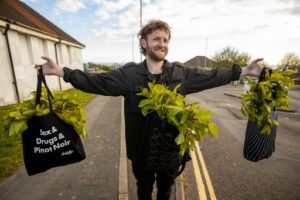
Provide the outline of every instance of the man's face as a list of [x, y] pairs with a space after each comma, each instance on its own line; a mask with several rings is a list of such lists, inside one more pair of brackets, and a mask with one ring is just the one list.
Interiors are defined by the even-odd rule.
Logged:
[[158, 62], [164, 60], [168, 52], [169, 37], [169, 33], [163, 30], [159, 30], [159, 29], [148, 35], [146, 39], [142, 39], [142, 45], [146, 50], [146, 56]]

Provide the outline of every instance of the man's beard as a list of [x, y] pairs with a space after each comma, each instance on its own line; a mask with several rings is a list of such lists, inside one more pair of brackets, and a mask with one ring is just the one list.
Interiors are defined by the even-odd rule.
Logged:
[[167, 50], [163, 55], [159, 54], [156, 54], [155, 51], [149, 50], [147, 47], [146, 50], [146, 55], [150, 57], [152, 59], [157, 62], [163, 61], [165, 58], [167, 54]]

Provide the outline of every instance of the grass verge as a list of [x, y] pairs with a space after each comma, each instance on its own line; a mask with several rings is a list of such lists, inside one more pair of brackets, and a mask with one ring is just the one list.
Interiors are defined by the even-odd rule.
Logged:
[[[1, 132], [0, 130], [0, 182], [4, 181], [7, 177], [11, 176], [19, 167], [23, 165], [23, 157], [22, 144], [21, 135], [16, 136], [12, 137], [8, 137], [8, 133], [6, 132]], [[76, 101], [83, 107], [89, 103], [96, 95], [92, 94], [85, 93], [76, 89], [69, 89], [62, 92], [67, 93], [76, 93]], [[15, 107], [19, 104], [11, 104], [13, 105], [1, 106], [0, 109], [0, 116], [6, 116], [12, 111], [14, 111]]]

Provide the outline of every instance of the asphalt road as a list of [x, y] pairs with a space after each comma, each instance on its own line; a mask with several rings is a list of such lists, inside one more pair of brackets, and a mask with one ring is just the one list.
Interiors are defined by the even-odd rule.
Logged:
[[[202, 106], [214, 112], [214, 121], [218, 124], [220, 133], [218, 138], [201, 142], [200, 147], [216, 198], [209, 192], [207, 180], [204, 178], [203, 166], [200, 166], [205, 191], [207, 199], [238, 200], [254, 200], [258, 199], [263, 200], [295, 200], [300, 199], [300, 123], [299, 108], [300, 92], [299, 88], [291, 91], [289, 96], [294, 100], [291, 103], [292, 109], [298, 112], [279, 112], [279, 124], [276, 140], [276, 149], [271, 158], [256, 162], [251, 162], [244, 159], [242, 154], [246, 124], [247, 120], [240, 112], [240, 99], [235, 97], [242, 93], [242, 88], [228, 85], [191, 95], [187, 98], [191, 101], [200, 101]], [[188, 167], [184, 174], [185, 195], [185, 199], [201, 199], [196, 192], [195, 170], [192, 165], [194, 163], [189, 163]], [[226, 93], [231, 95], [224, 95]]]
[[[177, 178], [172, 199], [183, 200], [212, 199], [227, 200], [296, 200], [300, 199], [300, 130], [300, 118], [299, 114], [300, 104], [300, 89], [290, 91], [290, 96], [295, 101], [291, 102], [292, 109], [298, 112], [279, 112], [279, 119], [280, 125], [278, 129], [276, 141], [276, 151], [271, 158], [255, 163], [244, 160], [242, 152], [247, 119], [240, 112], [240, 99], [235, 97], [243, 91], [241, 86], [236, 87], [228, 85], [188, 96], [188, 101], [199, 101], [202, 107], [214, 112], [214, 121], [219, 125], [219, 138], [211, 140], [207, 139], [200, 143], [192, 155], [194, 159], [188, 163], [183, 175]], [[130, 162], [125, 162], [128, 170], [122, 170], [124, 166], [120, 167], [122, 150], [120, 146], [122, 128], [121, 119], [121, 109], [122, 101], [121, 97], [109, 97], [99, 96], [86, 107], [87, 113], [87, 129], [90, 135], [84, 143], [87, 159], [78, 163], [62, 167], [53, 168], [44, 173], [32, 176], [27, 176], [24, 166], [12, 176], [0, 184], [0, 200], [11, 200], [28, 199], [32, 200], [57, 199], [78, 199], [83, 200], [104, 199], [111, 200], [120, 198], [120, 178], [128, 184], [128, 189], [124, 194], [123, 199], [136, 199], [135, 181], [131, 171]], [[122, 171], [128, 172], [124, 178]]]

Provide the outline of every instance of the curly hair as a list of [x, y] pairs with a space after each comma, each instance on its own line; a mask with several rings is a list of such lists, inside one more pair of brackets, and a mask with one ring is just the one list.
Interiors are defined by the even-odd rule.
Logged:
[[157, 30], [162, 30], [168, 33], [169, 35], [169, 40], [171, 37], [171, 32], [170, 27], [166, 22], [156, 19], [158, 20], [150, 20], [146, 25], [142, 27], [138, 34], [138, 36], [140, 44], [140, 51], [145, 57], [146, 53], [146, 49], [142, 47], [141, 40], [143, 39], [147, 39], [147, 36], [153, 32]]

